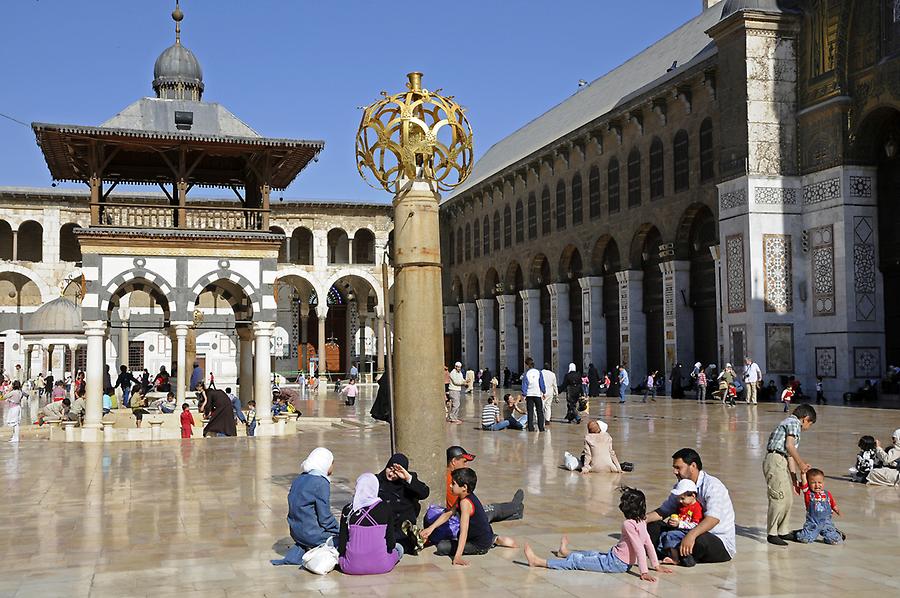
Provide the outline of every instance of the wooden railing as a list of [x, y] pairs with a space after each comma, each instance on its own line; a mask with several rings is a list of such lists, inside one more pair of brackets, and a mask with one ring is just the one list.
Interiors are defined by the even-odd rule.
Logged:
[[120, 203], [101, 204], [99, 220], [91, 225], [127, 228], [173, 228], [202, 230], [249, 231], [268, 231], [268, 210], [256, 208], [234, 208], [218, 206], [204, 206], [190, 205], [183, 208], [168, 206]]

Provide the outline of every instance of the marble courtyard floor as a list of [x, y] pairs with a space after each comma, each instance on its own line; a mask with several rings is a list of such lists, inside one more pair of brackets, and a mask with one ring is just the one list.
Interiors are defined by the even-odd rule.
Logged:
[[[900, 424], [898, 412], [827, 405], [819, 409], [819, 423], [802, 437], [801, 453], [828, 476], [827, 484], [845, 515], [837, 523], [849, 538], [844, 546], [791, 544], [787, 549], [765, 544], [765, 488], [760, 468], [768, 432], [784, 416], [779, 405], [725, 407], [664, 399], [648, 405], [592, 402], [591, 411], [608, 421], [620, 459], [636, 463], [633, 474], [581, 476], [558, 468], [563, 451], [579, 452], [584, 427], [555, 423], [545, 435], [511, 431], [488, 433], [475, 429], [481, 394], [465, 400], [466, 425], [449, 427], [448, 443], [458, 443], [477, 454], [478, 494], [484, 501], [507, 500], [519, 486], [526, 489], [526, 513], [523, 521], [494, 524], [496, 532], [530, 543], [545, 557], [565, 532], [574, 546], [606, 551], [616, 540], [621, 524], [616, 487], [623, 483], [643, 489], [652, 508], [661, 502], [673, 483], [670, 454], [684, 445], [699, 449], [706, 470], [724, 480], [736, 508], [738, 555], [732, 563], [681, 568], [651, 584], [632, 574], [613, 575], [528, 569], [520, 550], [495, 549], [487, 555], [470, 557], [470, 568], [451, 567], [449, 558], [434, 557], [431, 548], [418, 557], [406, 557], [388, 576], [352, 577], [335, 572], [321, 578], [293, 567], [272, 567], [268, 561], [287, 549], [286, 494], [304, 455], [317, 444], [329, 447], [336, 455], [332, 506], [336, 512], [348, 499], [358, 473], [379, 470], [389, 455], [387, 425], [373, 423], [338, 428], [312, 427], [290, 437], [94, 444], [71, 444], [34, 440], [0, 446], [0, 568], [0, 596], [279, 596], [283, 595], [450, 596], [588, 596], [607, 595], [728, 596], [899, 595], [900, 587], [896, 566], [900, 544], [900, 490], [853, 484], [841, 478], [855, 458], [857, 437], [868, 432], [885, 442]], [[356, 409], [345, 408], [332, 395], [313, 410], [324, 415], [342, 415], [364, 423], [370, 402], [368, 390]], [[798, 528], [803, 522], [802, 500], [796, 499], [792, 519]], [[562, 402], [553, 413], [562, 416]]]

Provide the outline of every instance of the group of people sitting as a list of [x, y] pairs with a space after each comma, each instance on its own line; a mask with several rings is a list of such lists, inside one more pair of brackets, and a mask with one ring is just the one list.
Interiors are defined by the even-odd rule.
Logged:
[[859, 451], [855, 465], [848, 470], [853, 481], [874, 485], [891, 486], [900, 485], [900, 427], [892, 432], [891, 445], [886, 451], [882, 446], [880, 442], [871, 435], [863, 435], [858, 442]]

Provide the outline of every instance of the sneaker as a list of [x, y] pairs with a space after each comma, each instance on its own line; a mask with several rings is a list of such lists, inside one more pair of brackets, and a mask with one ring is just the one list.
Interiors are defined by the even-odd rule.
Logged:
[[798, 541], [796, 536], [797, 532], [795, 531], [788, 534], [777, 536], [783, 540], [796, 542]]
[[786, 546], [788, 545], [787, 541], [776, 535], [767, 535], [767, 542], [774, 545], [781, 546]]

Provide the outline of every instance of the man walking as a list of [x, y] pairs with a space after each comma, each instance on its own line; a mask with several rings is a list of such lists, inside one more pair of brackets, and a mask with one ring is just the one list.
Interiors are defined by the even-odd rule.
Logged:
[[754, 362], [750, 356], [746, 356], [745, 361], [744, 376], [743, 376], [746, 388], [746, 400], [747, 404], [757, 404], [757, 391], [762, 379], [761, 371], [758, 365]]
[[521, 388], [522, 394], [526, 397], [527, 417], [527, 427], [528, 431], [534, 431], [534, 424], [536, 418], [539, 431], [543, 432], [545, 428], [544, 413], [542, 401], [547, 392], [547, 388], [542, 373], [534, 367], [534, 363], [531, 357], [527, 357], [525, 361], [525, 367], [526, 371], [523, 375]]
[[619, 397], [620, 397], [619, 403], [622, 404], [626, 402], [626, 394], [630, 387], [630, 380], [627, 371], [623, 365], [618, 366], [618, 368]]
[[550, 369], [550, 365], [545, 362], [541, 374], [543, 378], [546, 389], [546, 393], [542, 401], [544, 416], [544, 421], [545, 427], [549, 426], [551, 420], [552, 408], [552, 404], [558, 401], [559, 392], [557, 378], [554, 372]]
[[462, 424], [458, 416], [460, 407], [462, 390], [467, 383], [461, 371], [462, 363], [457, 361], [450, 373], [449, 393], [451, 404], [448, 414], [447, 421], [453, 424]]

